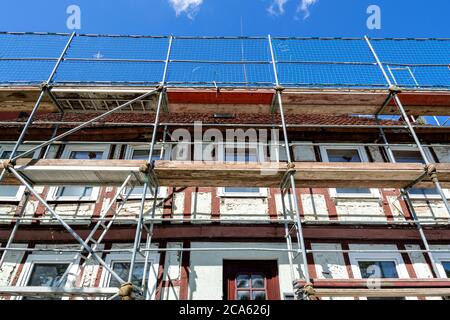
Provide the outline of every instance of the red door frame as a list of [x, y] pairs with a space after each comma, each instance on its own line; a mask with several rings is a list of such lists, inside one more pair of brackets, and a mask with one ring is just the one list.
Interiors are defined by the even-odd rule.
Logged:
[[280, 291], [278, 275], [278, 264], [276, 260], [223, 260], [223, 300], [234, 300], [235, 298], [236, 285], [235, 280], [237, 273], [247, 272], [256, 273], [260, 273], [264, 275], [266, 279], [267, 300], [280, 300]]

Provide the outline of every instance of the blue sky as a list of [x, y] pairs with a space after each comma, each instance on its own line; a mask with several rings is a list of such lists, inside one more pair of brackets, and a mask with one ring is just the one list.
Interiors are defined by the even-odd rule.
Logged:
[[[81, 28], [78, 33], [142, 34], [157, 35], [188, 35], [235, 36], [241, 34], [241, 21], [244, 35], [265, 35], [270, 33], [275, 36], [358, 36], [367, 35], [375, 37], [450, 37], [450, 23], [448, 17], [450, 10], [450, 0], [440, 0], [427, 1], [419, 0], [38, 0], [16, 0], [14, 1], [2, 1], [0, 5], [0, 31], [11, 31], [69, 32], [66, 23], [68, 16], [66, 10], [69, 5], [78, 5], [81, 10]], [[381, 30], [369, 30], [365, 24], [369, 15], [365, 12], [369, 5], [378, 5], [381, 10]]]

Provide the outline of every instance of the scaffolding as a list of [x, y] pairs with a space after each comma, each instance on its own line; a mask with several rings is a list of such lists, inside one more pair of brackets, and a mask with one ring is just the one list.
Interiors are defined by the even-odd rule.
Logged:
[[[60, 286], [68, 275], [69, 267], [55, 288], [29, 287], [0, 287], [0, 295], [95, 297], [130, 299], [146, 291], [146, 278], [151, 253], [169, 251], [278, 251], [287, 253], [293, 289], [298, 299], [310, 299], [327, 296], [394, 296], [403, 295], [426, 296], [450, 296], [450, 285], [442, 285], [433, 253], [441, 250], [432, 250], [407, 192], [414, 187], [436, 188], [449, 215], [450, 206], [443, 190], [450, 185], [450, 165], [434, 162], [426, 153], [416, 131], [420, 126], [412, 122], [402, 102], [402, 98], [420, 100], [408, 110], [414, 114], [446, 116], [448, 109], [449, 90], [447, 57], [435, 53], [430, 59], [420, 39], [337, 39], [250, 37], [225, 38], [191, 37], [161, 37], [60, 34], [25, 34], [1, 33], [0, 40], [13, 42], [22, 38], [46, 37], [50, 49], [42, 50], [49, 56], [37, 56], [33, 52], [11, 45], [0, 58], [0, 68], [6, 71], [0, 80], [7, 90], [35, 95], [38, 84], [37, 98], [8, 159], [1, 164], [0, 181], [24, 185], [27, 190], [25, 204], [33, 195], [80, 246], [66, 250], [74, 255], [71, 266], [83, 260], [77, 271], [81, 273], [87, 260], [92, 258], [118, 281], [120, 288], [66, 288]], [[380, 290], [367, 289], [360, 283], [328, 283], [310, 277], [307, 254], [326, 251], [307, 249], [304, 241], [302, 215], [296, 191], [298, 187], [355, 186], [354, 181], [359, 181], [358, 186], [399, 188], [412, 216], [425, 249], [416, 251], [428, 255], [435, 278], [419, 283], [427, 289], [417, 289], [418, 282], [399, 281], [399, 287], [391, 288], [387, 282]], [[210, 164], [151, 161], [159, 129], [164, 128], [162, 148], [167, 147], [167, 128], [178, 124], [161, 122], [161, 114], [171, 111], [167, 90], [193, 93], [211, 90], [212, 95], [228, 89], [237, 94], [253, 92], [269, 97], [267, 112], [279, 115], [281, 123], [267, 126], [282, 129], [287, 164], [216, 164], [213, 172]], [[261, 248], [152, 248], [154, 224], [162, 220], [155, 216], [158, 200], [158, 191], [161, 186], [219, 186], [225, 183], [238, 186], [280, 187], [284, 217], [275, 222], [284, 226], [285, 249]], [[288, 129], [297, 127], [286, 122], [285, 113], [314, 113], [371, 114], [379, 124], [367, 126], [378, 129], [382, 143], [371, 144], [385, 148], [390, 162], [379, 166], [355, 163], [299, 163], [291, 159]], [[130, 125], [152, 126], [148, 160], [95, 160], [85, 161], [42, 159], [29, 161], [23, 158], [37, 150], [46, 150], [46, 156], [51, 145], [61, 143], [63, 139], [89, 126], [94, 126], [113, 113], [125, 110], [132, 112], [155, 112], [153, 123], [130, 123]], [[71, 218], [64, 218], [35, 190], [34, 185], [63, 185], [117, 186], [117, 190], [109, 205], [104, 209], [86, 238], [82, 238], [70, 225]], [[45, 108], [61, 113], [61, 120], [66, 112], [96, 112], [100, 114], [83, 122], [52, 121], [44, 123], [56, 126], [52, 137], [19, 154], [29, 128], [33, 124], [46, 95], [52, 103]], [[384, 130], [392, 127], [408, 131], [412, 138], [414, 147], [420, 152], [424, 164], [397, 164]], [[114, 223], [124, 220], [135, 226], [133, 247], [126, 249], [103, 249], [99, 246]], [[109, 252], [127, 252], [131, 254], [129, 276], [123, 280], [100, 255]], [[134, 219], [120, 219], [119, 214], [129, 198], [132, 187], [143, 186], [138, 216]], [[310, 111], [310, 102], [303, 102], [303, 108], [285, 108], [285, 99], [315, 99], [325, 99], [339, 95], [339, 101]], [[399, 49], [410, 42], [417, 42], [421, 52], [417, 61], [389, 48], [393, 42], [401, 43]], [[19, 250], [11, 245], [24, 217], [24, 209], [14, 223], [0, 261], [0, 268], [8, 251]], [[131, 282], [138, 254], [144, 257], [144, 277], [140, 286]], [[33, 75], [24, 73], [30, 79], [26, 80], [9, 71], [14, 67], [23, 68], [28, 62], [35, 67]], [[399, 115], [404, 123], [396, 126], [380, 124], [386, 114]], [[436, 47], [448, 48], [449, 39], [428, 39]], [[104, 50], [93, 57], [85, 50], [93, 43]], [[302, 280], [295, 277], [295, 260], [300, 256]], [[342, 104], [342, 95], [353, 95], [357, 103], [350, 105]], [[56, 131], [61, 123], [75, 126], [59, 135]], [[151, 210], [145, 210], [148, 189], [153, 196]], [[388, 61], [380, 59], [376, 46], [385, 50]], [[67, 39], [58, 57], [52, 57], [53, 51]], [[53, 62], [50, 74], [42, 82], [41, 77]], [[435, 119], [439, 127], [444, 127], [448, 120]], [[261, 177], [258, 173], [272, 169], [273, 174]], [[292, 218], [288, 218], [288, 205], [292, 200]], [[116, 52], [105, 44], [115, 41]], [[425, 105], [423, 95], [436, 104]], [[211, 43], [220, 43], [216, 46], [202, 52]], [[217, 181], [212, 180], [219, 172], [223, 173]], [[8, 57], [9, 50], [20, 55]], [[409, 77], [397, 74], [406, 70]], [[186, 221], [174, 218], [163, 221]], [[350, 50], [342, 50], [350, 42]], [[232, 223], [243, 223], [238, 218]], [[241, 123], [228, 126], [246, 126]], [[127, 52], [126, 59], [119, 56]], [[246, 58], [242, 52], [250, 52]]]

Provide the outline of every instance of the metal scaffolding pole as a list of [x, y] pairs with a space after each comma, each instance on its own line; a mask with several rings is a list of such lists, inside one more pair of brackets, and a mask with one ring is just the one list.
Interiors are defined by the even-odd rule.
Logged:
[[[151, 166], [153, 152], [156, 141], [157, 131], [159, 124], [159, 119], [166, 92], [164, 86], [165, 86], [173, 40], [171, 35], [169, 39], [164, 69], [160, 86], [161, 89], [159, 93], [155, 118], [153, 126], [153, 129], [148, 158], [148, 165], [147, 180], [144, 184], [142, 194], [139, 217], [136, 229], [134, 242], [128, 278], [128, 285], [131, 285], [132, 278], [135, 266], [137, 252], [140, 251], [140, 246], [142, 233], [142, 229], [144, 224], [144, 218], [145, 204], [147, 189], [149, 186], [150, 175], [152, 174], [153, 169]], [[155, 184], [153, 187], [154, 192], [153, 211], [156, 210], [157, 202], [157, 196], [159, 188], [157, 180], [154, 180]], [[146, 265], [148, 265], [148, 254], [146, 257]]]
[[[296, 250], [300, 251], [302, 257], [303, 273], [308, 286], [310, 286], [310, 277], [308, 268], [307, 255], [304, 239], [299, 205], [296, 192], [295, 180], [293, 174], [288, 173], [289, 175], [290, 188], [292, 191], [292, 197], [293, 207], [295, 211], [295, 219], [296, 235], [299, 246]], [[288, 165], [292, 164], [292, 160], [290, 154], [286, 123], [284, 115], [283, 103], [282, 102], [281, 93], [283, 89], [280, 85], [278, 77], [276, 61], [272, 43], [271, 35], [268, 35], [268, 39], [274, 75], [275, 85], [275, 94], [281, 119], [286, 154]], [[288, 228], [288, 230], [287, 244], [289, 249], [290, 231]], [[293, 260], [291, 255], [290, 262], [292, 267]], [[284, 185], [281, 185], [282, 193], [284, 193], [283, 189]], [[305, 295], [304, 298], [308, 298]]]

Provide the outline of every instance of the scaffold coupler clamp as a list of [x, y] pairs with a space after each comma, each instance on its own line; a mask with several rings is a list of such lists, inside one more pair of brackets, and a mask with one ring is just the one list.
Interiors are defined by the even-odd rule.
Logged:
[[400, 92], [402, 91], [401, 88], [396, 85], [392, 85], [389, 88], [389, 92], [392, 94], [402, 93]]
[[298, 299], [303, 300], [307, 300], [314, 299], [316, 294], [316, 291], [312, 283], [311, 282], [307, 282], [302, 286], [298, 283], [296, 287], [297, 287], [296, 294]]
[[121, 298], [121, 300], [133, 300], [132, 294], [133, 292], [133, 284], [129, 282], [122, 284], [119, 289], [119, 295]]
[[426, 173], [431, 179], [434, 182], [438, 181], [437, 180], [437, 173], [436, 166], [433, 164], [427, 164], [429, 165], [425, 165], [425, 169]]
[[274, 90], [278, 93], [282, 93], [285, 89], [284, 87], [280, 85], [276, 85], [274, 88]]
[[161, 93], [162, 92], [163, 92], [165, 87], [164, 86], [161, 82], [156, 88], [156, 91]]
[[2, 163], [3, 168], [9, 172], [11, 167], [12, 168], [13, 168], [15, 164], [15, 161], [11, 160], [4, 160]]
[[141, 173], [148, 174], [153, 170], [155, 166], [155, 162], [153, 161], [152, 161], [144, 164], [140, 165], [139, 170]]
[[43, 81], [40, 85], [41, 90], [45, 90], [49, 88], [49, 83], [47, 81]]

